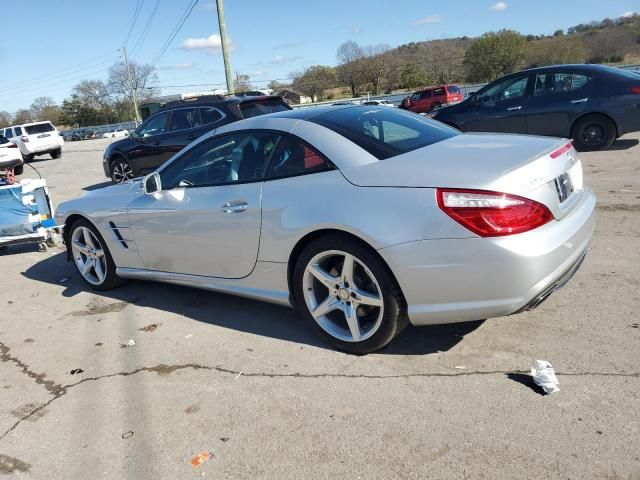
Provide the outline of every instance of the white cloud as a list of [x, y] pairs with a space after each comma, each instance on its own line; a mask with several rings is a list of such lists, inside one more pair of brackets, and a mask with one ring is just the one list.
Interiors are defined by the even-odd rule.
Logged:
[[352, 26], [350, 30], [350, 33], [354, 35], [358, 35], [362, 33], [362, 31], [361, 27], [357, 26]]
[[443, 21], [443, 17], [438, 14], [434, 14], [436, 15], [430, 15], [420, 19], [414, 22], [413, 25], [421, 25], [438, 23], [442, 21]]
[[156, 68], [160, 70], [186, 70], [194, 68], [196, 66], [192, 63], [186, 62], [184, 63], [179, 63], [171, 65], [165, 65], [157, 67]]
[[283, 64], [292, 62], [303, 59], [303, 57], [299, 56], [285, 57], [287, 56], [277, 55], [269, 62], [272, 64]]
[[252, 77], [258, 77], [263, 76], [267, 73], [265, 71], [261, 69], [258, 69], [254, 71], [249, 73], [249, 76]]
[[[207, 37], [201, 37], [197, 38], [191, 37], [185, 39], [179, 48], [186, 49], [197, 49], [206, 50], [208, 53], [217, 54], [221, 53], [222, 49], [221, 44], [221, 37], [217, 34], [214, 33]], [[234, 46], [233, 43], [229, 39], [229, 48], [233, 50]]]
[[636, 13], [632, 11], [630, 11], [623, 13], [621, 16], [625, 18], [629, 18], [634, 16]]
[[507, 9], [507, 3], [500, 1], [490, 7], [489, 10], [494, 11], [503, 11]]

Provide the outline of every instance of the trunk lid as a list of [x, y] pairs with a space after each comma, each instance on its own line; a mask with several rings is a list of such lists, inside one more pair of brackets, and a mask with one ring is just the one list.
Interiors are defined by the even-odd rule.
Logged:
[[569, 141], [565, 139], [519, 135], [495, 134], [462, 134], [408, 153], [373, 163], [341, 170], [346, 179], [357, 186], [378, 187], [453, 188], [487, 190], [523, 196], [545, 204], [557, 219], [562, 218], [577, 201], [582, 190], [582, 169], [576, 153], [572, 146], [565, 148]]

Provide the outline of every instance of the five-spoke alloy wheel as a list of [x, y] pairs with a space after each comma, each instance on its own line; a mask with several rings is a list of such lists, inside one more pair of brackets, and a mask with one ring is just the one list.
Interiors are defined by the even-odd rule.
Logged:
[[407, 324], [405, 301], [394, 278], [380, 257], [368, 247], [353, 239], [340, 234], [332, 234], [320, 238], [308, 245], [298, 259], [294, 273], [294, 287], [296, 303], [302, 315], [312, 323], [318, 333], [338, 348], [351, 353], [367, 353], [381, 348], [393, 339]]

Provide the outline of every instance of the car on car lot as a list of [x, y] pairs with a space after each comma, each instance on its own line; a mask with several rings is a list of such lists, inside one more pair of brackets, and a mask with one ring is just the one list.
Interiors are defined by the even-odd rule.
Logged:
[[17, 144], [22, 154], [23, 158], [26, 162], [33, 160], [37, 156], [49, 154], [54, 160], [61, 157], [64, 140], [62, 136], [50, 121], [42, 121], [7, 127], [4, 130], [3, 136]]
[[373, 106], [375, 106], [395, 107], [392, 103], [386, 100], [370, 100], [363, 102], [362, 105]]
[[112, 143], [103, 152], [103, 168], [106, 175], [116, 184], [154, 170], [181, 149], [205, 133], [229, 123], [259, 115], [291, 109], [279, 96], [203, 96], [170, 102], [151, 116], [126, 138]]
[[0, 135], [0, 170], [6, 170], [13, 169], [14, 175], [19, 175], [23, 173], [24, 163], [21, 153], [16, 143], [10, 141], [4, 136]]
[[439, 86], [431, 87], [418, 91], [407, 97], [401, 103], [400, 108], [411, 111], [415, 113], [424, 113], [436, 110], [444, 106], [461, 102], [463, 99], [462, 91], [455, 85], [441, 85]]
[[328, 106], [270, 114], [225, 125], [201, 137], [146, 177], [86, 193], [82, 198], [61, 203], [55, 217], [62, 227], [70, 258], [86, 283], [99, 291], [119, 286], [127, 278], [161, 281], [214, 290], [296, 307], [310, 326], [339, 349], [356, 353], [371, 352], [389, 343], [408, 323], [420, 325], [468, 321], [507, 315], [534, 308], [571, 278], [585, 257], [594, 226], [595, 195], [583, 183], [581, 162], [571, 144], [561, 139], [514, 135], [464, 134], [443, 124], [398, 109], [357, 106]]
[[104, 138], [109, 138], [124, 137], [129, 136], [129, 134], [128, 130], [120, 128], [121, 129], [118, 129], [106, 132], [101, 136]]
[[596, 150], [607, 146], [623, 134], [640, 130], [640, 82], [637, 76], [630, 71], [599, 65], [557, 65], [527, 70], [505, 76], [487, 85], [460, 104], [439, 110], [432, 118], [467, 132], [492, 132], [519, 133], [572, 138], [577, 150]]

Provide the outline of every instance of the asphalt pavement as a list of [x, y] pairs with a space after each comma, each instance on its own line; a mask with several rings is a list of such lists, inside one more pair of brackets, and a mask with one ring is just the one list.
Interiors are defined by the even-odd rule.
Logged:
[[[0, 477], [45, 479], [186, 479], [190, 478], [499, 479], [635, 479], [640, 478], [640, 134], [620, 138], [607, 151], [581, 154], [586, 181], [598, 194], [598, 220], [592, 244], [583, 266], [569, 284], [532, 312], [481, 322], [407, 329], [386, 350], [363, 357], [338, 353], [314, 337], [293, 310], [240, 298], [181, 287], [134, 281], [107, 293], [89, 291], [59, 246], [42, 252], [33, 246], [11, 247], [0, 256]], [[61, 160], [45, 158], [31, 163], [48, 182], [55, 204], [108, 184], [101, 167], [101, 153], [109, 139], [66, 143]], [[552, 362], [560, 382], [560, 393], [543, 396], [527, 373], [537, 358]], [[190, 460], [202, 451], [200, 467], [193, 467]], [[37, 176], [28, 166], [23, 177]]]

